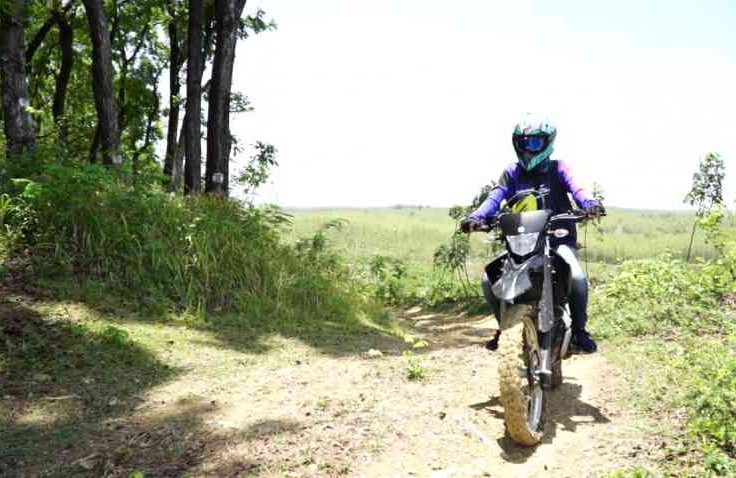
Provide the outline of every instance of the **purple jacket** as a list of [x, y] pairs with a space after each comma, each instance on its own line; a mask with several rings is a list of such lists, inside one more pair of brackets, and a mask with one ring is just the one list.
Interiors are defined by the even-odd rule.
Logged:
[[[502, 174], [497, 184], [490, 192], [485, 201], [468, 217], [477, 221], [486, 220], [492, 217], [499, 211], [502, 201], [511, 198], [520, 190], [535, 188], [544, 185], [550, 189], [550, 200], [548, 206], [554, 214], [563, 213], [573, 208], [568, 195], [568, 192], [579, 208], [585, 208], [598, 203], [594, 199], [590, 198], [574, 179], [567, 164], [558, 160], [552, 160], [546, 171], [526, 171], [517, 163], [510, 164]], [[570, 230], [570, 236], [559, 243], [568, 243], [574, 245], [576, 241], [576, 229], [574, 223], [570, 222], [564, 226]]]

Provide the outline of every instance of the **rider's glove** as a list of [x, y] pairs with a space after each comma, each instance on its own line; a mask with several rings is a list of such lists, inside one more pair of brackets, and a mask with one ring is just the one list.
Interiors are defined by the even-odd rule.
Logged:
[[597, 217], [605, 215], [606, 211], [603, 205], [599, 202], [595, 201], [592, 201], [584, 207], [584, 211], [587, 216], [593, 217]]
[[460, 224], [460, 231], [464, 233], [468, 233], [472, 232], [480, 227], [480, 222], [474, 219], [467, 217], [462, 220]]

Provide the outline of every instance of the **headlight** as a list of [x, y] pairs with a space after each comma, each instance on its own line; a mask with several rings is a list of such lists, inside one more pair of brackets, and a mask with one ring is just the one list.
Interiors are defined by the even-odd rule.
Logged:
[[506, 237], [511, 252], [519, 256], [524, 256], [534, 252], [539, 237], [539, 233], [525, 233]]

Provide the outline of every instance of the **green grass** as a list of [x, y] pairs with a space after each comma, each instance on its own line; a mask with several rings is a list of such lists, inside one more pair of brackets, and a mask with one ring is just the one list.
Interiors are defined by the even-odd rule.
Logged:
[[732, 351], [736, 338], [736, 333], [725, 337], [682, 335], [676, 339], [664, 340], [660, 337], [652, 336], [633, 340], [615, 339], [616, 353], [608, 354], [614, 362], [628, 371], [630, 387], [623, 398], [649, 417], [651, 441], [656, 444], [660, 455], [658, 466], [665, 472], [664, 476], [736, 476], [736, 428], [735, 424], [736, 364]]
[[609, 356], [629, 373], [629, 388], [624, 391], [625, 399], [653, 418], [652, 439], [662, 450], [660, 467], [673, 476], [736, 476], [736, 355], [736, 311], [723, 300], [733, 294], [733, 272], [725, 261], [693, 266], [666, 256], [658, 258], [623, 263], [615, 276], [593, 290], [590, 310], [592, 331], [597, 337], [609, 339]]
[[[444, 301], [460, 300], [480, 293], [478, 282], [484, 266], [493, 256], [487, 235], [472, 234], [468, 266], [471, 287], [464, 286], [452, 273], [440, 271], [433, 266], [433, 257], [438, 248], [449, 241], [457, 225], [444, 208], [403, 208], [312, 210], [294, 210], [289, 212], [294, 215], [291, 240], [315, 233], [325, 223], [339, 219], [347, 221], [342, 229], [331, 231], [327, 236], [332, 246], [358, 269], [366, 269], [375, 256], [383, 256], [401, 261], [405, 266], [405, 273], [395, 288], [397, 292], [389, 297], [395, 302], [421, 303], [435, 305]], [[650, 258], [669, 250], [674, 256], [685, 257], [694, 215], [686, 212], [644, 211], [612, 209], [600, 224], [592, 224], [580, 229], [579, 242], [588, 245], [579, 252], [593, 283], [599, 283], [615, 274], [619, 264], [626, 260]], [[693, 256], [711, 258], [716, 251], [704, 242], [703, 233], [696, 235]]]
[[[411, 208], [393, 209], [376, 209], [293, 210], [294, 220], [293, 236], [297, 237], [314, 233], [323, 223], [339, 218], [348, 220], [347, 226], [331, 238], [340, 251], [354, 259], [383, 255], [399, 258], [415, 265], [429, 265], [438, 247], [449, 239], [457, 225], [444, 208]], [[681, 212], [625, 210], [612, 208], [600, 224], [588, 226], [588, 257], [591, 262], [618, 263], [624, 260], [655, 257], [666, 250], [685, 257], [694, 218], [693, 213]], [[705, 243], [703, 233], [698, 233], [694, 245], [694, 256], [710, 258], [714, 256], [714, 250]], [[481, 235], [474, 236], [474, 257], [478, 258], [486, 256]], [[580, 228], [579, 242], [584, 241], [584, 229]]]

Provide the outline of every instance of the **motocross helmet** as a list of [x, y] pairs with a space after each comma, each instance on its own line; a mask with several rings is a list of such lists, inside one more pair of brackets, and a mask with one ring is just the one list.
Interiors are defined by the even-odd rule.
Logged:
[[553, 151], [554, 142], [556, 137], [556, 128], [548, 121], [530, 114], [526, 114], [516, 126], [512, 136], [513, 145], [520, 165], [527, 171], [531, 171], [537, 168], [544, 170], [548, 167], [550, 157]]

